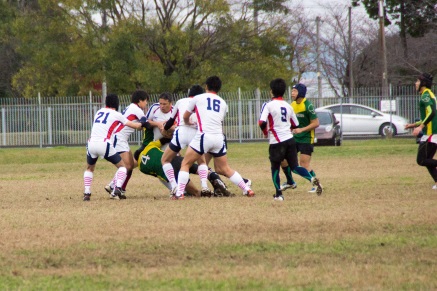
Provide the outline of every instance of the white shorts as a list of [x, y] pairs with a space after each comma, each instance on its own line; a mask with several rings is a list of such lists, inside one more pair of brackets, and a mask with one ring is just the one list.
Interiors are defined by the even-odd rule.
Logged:
[[190, 143], [190, 147], [200, 154], [209, 153], [215, 157], [225, 156], [227, 151], [226, 147], [223, 134], [213, 134], [203, 133], [197, 132], [194, 138]]
[[173, 134], [173, 139], [172, 137], [171, 144], [173, 145], [172, 149], [176, 147], [177, 148], [179, 148], [179, 150], [184, 149], [188, 146], [195, 136], [197, 132], [197, 129], [190, 127], [185, 126], [181, 126], [177, 128]]
[[110, 142], [102, 141], [88, 141], [87, 146], [87, 163], [90, 165], [94, 165], [97, 161], [98, 157], [101, 157], [109, 161], [114, 164], [117, 164], [121, 159], [120, 155], [117, 153], [115, 149]]
[[116, 139], [115, 148], [115, 150], [119, 153], [124, 152], [128, 152], [130, 151], [130, 147], [128, 141], [121, 139]]

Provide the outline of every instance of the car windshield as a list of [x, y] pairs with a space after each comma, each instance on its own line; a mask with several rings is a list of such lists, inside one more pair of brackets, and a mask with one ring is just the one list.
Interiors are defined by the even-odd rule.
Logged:
[[327, 112], [317, 112], [317, 115], [319, 120], [319, 124], [324, 125], [332, 124], [332, 121], [331, 114], [330, 114]]

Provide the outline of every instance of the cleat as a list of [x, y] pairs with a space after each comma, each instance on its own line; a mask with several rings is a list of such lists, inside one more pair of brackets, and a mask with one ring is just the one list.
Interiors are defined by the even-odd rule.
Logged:
[[178, 187], [177, 189], [177, 186], [173, 188], [170, 192], [170, 199], [174, 196], [176, 195]]
[[289, 184], [286, 182], [284, 183], [280, 186], [280, 190], [282, 191], [286, 190], [290, 188], [292, 189], [296, 189], [297, 188], [297, 184], [294, 182], [291, 184]]
[[120, 199], [126, 199], [127, 198], [125, 194], [126, 192], [126, 190], [120, 189], [120, 193], [121, 192], [119, 196]]
[[284, 201], [284, 196], [282, 195], [274, 195], [274, 200], [277, 201]]
[[175, 195], [173, 195], [169, 198], [172, 200], [182, 200], [186, 197], [183, 196], [185, 195], [183, 194], [179, 196]]
[[111, 185], [112, 184], [109, 184], [104, 187], [104, 188], [110, 195], [112, 193], [114, 189], [113, 188]]
[[307, 192], [311, 193], [316, 193], [317, 189], [316, 187], [312, 187], [312, 189]]
[[116, 186], [111, 194], [110, 192], [110, 199], [119, 200], [120, 200], [121, 190], [121, 188], [117, 187]]
[[83, 200], [84, 201], [90, 201], [91, 193], [84, 193]]
[[254, 191], [250, 189], [248, 190], [247, 191], [244, 195], [246, 195], [248, 197], [254, 197], [255, 195]]
[[200, 197], [201, 196], [202, 197], [209, 197], [213, 196], [213, 192], [208, 188], [202, 188], [201, 193]]
[[313, 177], [311, 180], [312, 185], [316, 188], [316, 194], [320, 196], [322, 194], [323, 190], [322, 186], [319, 181], [316, 177]]
[[214, 192], [213, 193], [215, 197], [219, 197], [224, 196], [228, 197], [232, 195], [231, 194], [228, 190], [226, 186], [222, 180], [218, 179], [215, 179], [212, 184], [214, 188]]
[[[252, 183], [253, 182], [249, 179], [243, 178], [243, 180], [248, 187], [251, 187]], [[243, 195], [246, 195], [247, 194], [243, 189]]]
[[437, 184], [433, 186], [432, 189], [433, 190], [437, 190]]

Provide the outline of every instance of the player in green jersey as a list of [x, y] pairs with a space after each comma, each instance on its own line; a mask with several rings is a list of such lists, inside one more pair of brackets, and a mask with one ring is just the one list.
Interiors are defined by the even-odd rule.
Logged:
[[[144, 174], [153, 176], [159, 178], [171, 191], [171, 187], [167, 178], [163, 170], [161, 161], [163, 154], [161, 147], [163, 143], [168, 143], [169, 139], [162, 138], [158, 140], [149, 142], [144, 149], [135, 151], [134, 158], [137, 162], [139, 170]], [[211, 170], [208, 173], [208, 178], [214, 189], [213, 196], [234, 196], [227, 188], [223, 181], [220, 179], [219, 175]], [[176, 177], [180, 169], [183, 158], [179, 156], [177, 156], [171, 161]], [[190, 181], [187, 185], [187, 192], [193, 196], [200, 196], [200, 191]], [[198, 170], [198, 165], [193, 163], [188, 172], [192, 174], [197, 174]]]
[[[298, 153], [300, 153], [299, 160], [299, 165], [307, 170], [313, 178], [317, 177], [310, 164], [312, 154], [314, 150], [314, 144], [315, 130], [319, 125], [319, 121], [315, 111], [315, 109], [311, 101], [306, 98], [307, 87], [303, 84], [299, 83], [294, 85], [291, 93], [293, 101], [291, 105], [296, 115], [299, 122], [299, 127], [293, 130], [293, 136], [296, 142], [296, 148]], [[283, 191], [289, 188], [295, 189], [297, 185], [294, 181], [289, 167], [285, 161], [281, 165], [284, 172], [287, 178], [287, 182], [280, 187]], [[319, 187], [314, 187], [308, 192], [313, 193], [322, 194], [323, 189], [319, 182]]]
[[428, 170], [435, 183], [432, 188], [433, 190], [437, 190], [437, 160], [433, 158], [437, 150], [437, 125], [436, 100], [435, 96], [431, 90], [433, 78], [429, 73], [422, 73], [418, 78], [415, 84], [417, 92], [420, 92], [420, 102], [419, 100], [420, 116], [421, 120], [415, 123], [407, 124], [404, 128], [414, 128], [413, 135], [420, 138], [420, 139], [417, 157], [417, 163], [421, 166], [425, 166]]

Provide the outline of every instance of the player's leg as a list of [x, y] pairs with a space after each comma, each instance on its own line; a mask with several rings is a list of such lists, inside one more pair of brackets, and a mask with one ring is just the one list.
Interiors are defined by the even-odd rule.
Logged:
[[[272, 181], [275, 188], [275, 195], [273, 195], [274, 199], [282, 201], [284, 198], [282, 192], [280, 181], [280, 171], [281, 163], [286, 157], [287, 147], [290, 145], [286, 142], [282, 142], [275, 144], [269, 144], [269, 160], [271, 165], [271, 169]], [[291, 167], [294, 164], [290, 163]]]
[[189, 170], [190, 166], [202, 155], [190, 147], [188, 147], [185, 155], [182, 161], [181, 168], [178, 175], [178, 186], [177, 191], [175, 197], [175, 199], [180, 199], [184, 197], [183, 194], [188, 183], [189, 179]]
[[93, 175], [97, 161], [99, 157], [106, 149], [106, 143], [100, 142], [88, 142], [87, 145], [87, 153], [86, 158], [87, 162], [87, 166], [83, 176], [84, 182], [84, 192], [83, 201], [89, 201], [91, 196], [91, 187], [93, 179]]
[[205, 156], [206, 155], [202, 155], [197, 159], [198, 169], [198, 174], [200, 178], [201, 184], [201, 195], [204, 196], [211, 196], [212, 194], [211, 190], [209, 189], [207, 184], [208, 176], [208, 167], [206, 163]]
[[220, 156], [212, 154], [214, 155], [214, 168], [225, 176], [230, 179], [230, 181], [236, 185], [241, 189], [243, 190], [244, 195], [251, 197], [255, 196], [255, 194], [250, 188], [239, 173], [231, 168], [230, 167], [228, 163], [226, 154]]
[[296, 144], [295, 143], [294, 139], [290, 139], [289, 141], [286, 141], [291, 145], [287, 147], [287, 161], [291, 168], [293, 172], [301, 176], [311, 182], [312, 186], [317, 188], [316, 189], [316, 193], [321, 196], [323, 189], [319, 182], [318, 178], [312, 176], [307, 169], [303, 167], [298, 165], [297, 156], [296, 146], [291, 146]]
[[115, 149], [110, 145], [108, 150], [104, 157], [105, 159], [113, 164], [117, 167], [117, 170], [115, 174], [116, 179], [115, 186], [113, 190], [110, 194], [110, 198], [112, 199], [116, 199], [118, 200], [122, 194], [121, 186], [122, 186], [126, 178], [127, 172], [127, 170], [123, 161], [119, 153], [117, 153]]
[[[310, 164], [311, 160], [311, 157], [314, 150], [314, 145], [307, 143], [302, 143], [298, 144], [298, 150], [300, 151], [299, 164], [307, 170], [314, 179], [316, 176], [315, 172], [312, 169]], [[319, 186], [317, 186], [313, 185], [311, 189], [307, 192], [313, 193], [317, 193], [317, 189], [322, 189], [322, 187], [318, 178], [317, 179], [319, 183]]]
[[283, 172], [285, 175], [287, 181], [282, 184], [281, 186], [281, 190], [283, 191], [290, 188], [293, 189], [297, 188], [297, 184], [294, 180], [292, 176], [292, 172], [290, 166], [289, 168], [288, 164], [286, 160], [283, 160], [280, 165], [280, 168], [281, 166]]
[[176, 188], [177, 186], [176, 178], [174, 169], [171, 163], [174, 158], [176, 157], [180, 150], [181, 149], [173, 145], [171, 142], [164, 152], [162, 157], [161, 160], [163, 171], [171, 185], [172, 189]]
[[437, 170], [435, 164], [437, 161], [433, 159], [434, 156], [437, 150], [437, 146], [435, 143], [427, 142], [423, 142], [425, 143], [420, 143], [418, 152], [417, 161], [418, 164], [426, 167], [429, 173], [433, 179], [435, 183], [435, 184], [432, 189], [437, 190]]
[[133, 156], [132, 152], [130, 150], [120, 154], [121, 157], [124, 163], [127, 170], [127, 173], [125, 181], [122, 186], [121, 189], [126, 192], [126, 188], [129, 181], [132, 175], [134, 167], [134, 163]]

